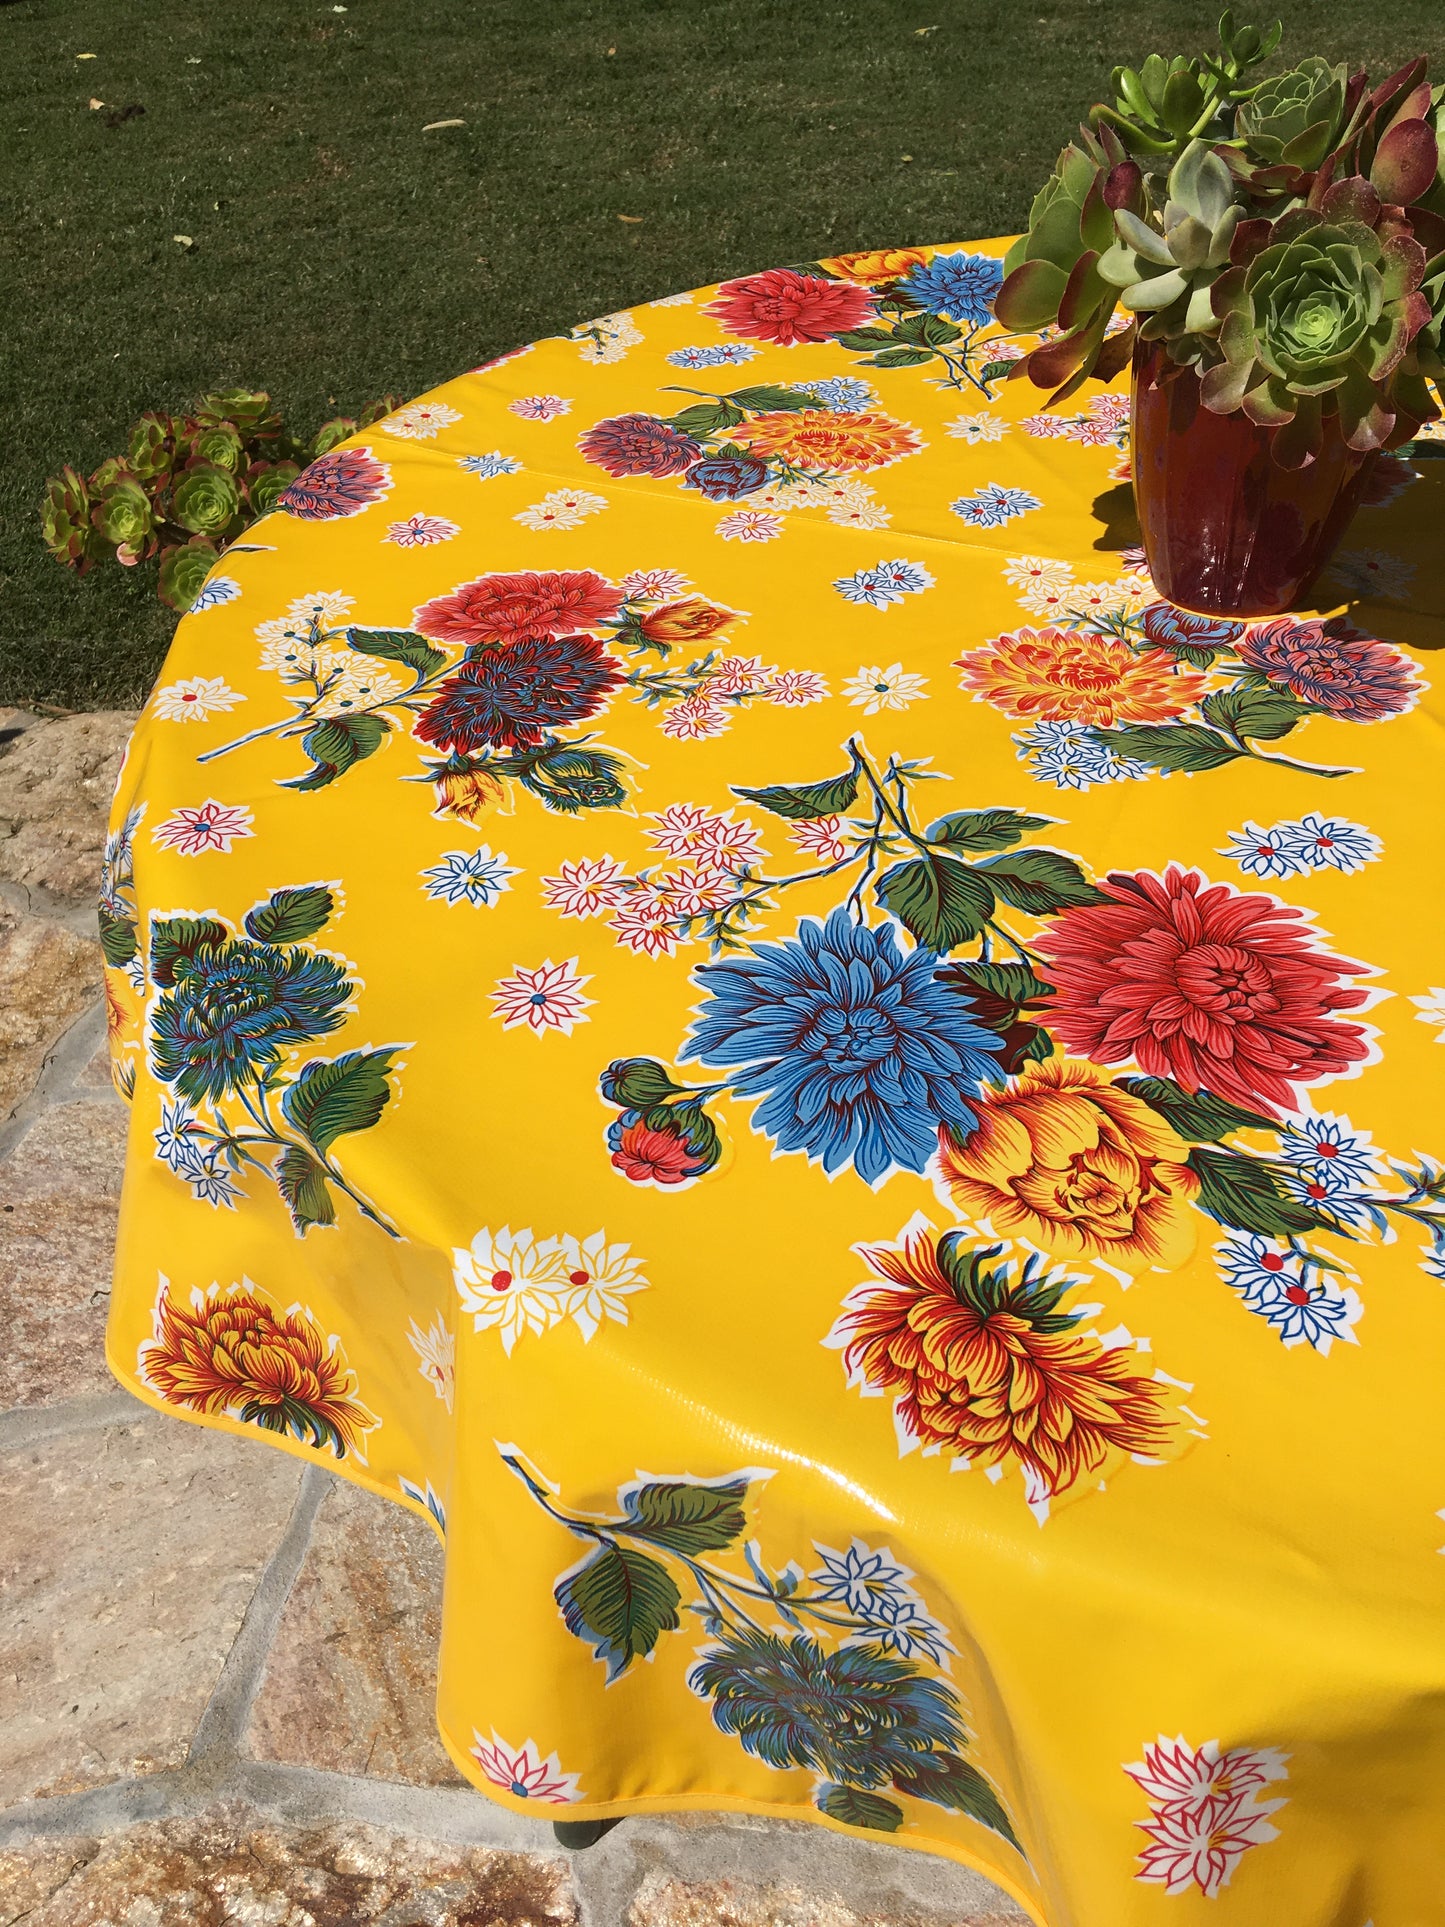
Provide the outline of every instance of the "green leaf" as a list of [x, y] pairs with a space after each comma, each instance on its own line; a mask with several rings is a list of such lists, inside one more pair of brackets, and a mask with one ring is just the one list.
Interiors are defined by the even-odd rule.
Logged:
[[1111, 729], [1095, 728], [1092, 735], [1122, 758], [1144, 763], [1161, 770], [1201, 772], [1217, 768], [1239, 757], [1242, 752], [1214, 730], [1187, 724], [1132, 725]]
[[930, 854], [894, 865], [878, 882], [878, 900], [899, 919], [920, 944], [941, 954], [980, 935], [994, 907], [994, 894], [979, 872], [954, 859]]
[[1025, 814], [1005, 807], [952, 813], [929, 825], [927, 839], [952, 847], [980, 853], [1004, 850], [1019, 842], [1027, 833], [1050, 825], [1052, 819]]
[[159, 987], [168, 988], [176, 982], [176, 966], [203, 946], [218, 946], [230, 940], [232, 934], [227, 926], [213, 919], [174, 917], [154, 920], [152, 924], [150, 946], [150, 976]]
[[951, 1752], [943, 1751], [909, 1758], [894, 1770], [894, 1783], [901, 1792], [966, 1814], [1000, 1834], [1013, 1845], [1019, 1845], [1007, 1812], [993, 1786], [974, 1766]]
[[137, 953], [137, 927], [134, 919], [127, 917], [116, 917], [103, 908], [98, 911], [99, 936], [105, 963], [114, 967], [122, 967], [130, 962]]
[[324, 1167], [300, 1147], [288, 1145], [275, 1165], [276, 1182], [289, 1211], [297, 1233], [302, 1235], [313, 1225], [333, 1225], [336, 1220], [335, 1204], [325, 1180]]
[[276, 945], [300, 941], [321, 929], [333, 913], [334, 901], [330, 891], [321, 885], [277, 889], [265, 903], [247, 913], [244, 926], [247, 934], [256, 941]]
[[892, 329], [879, 326], [868, 326], [842, 333], [834, 337], [838, 344], [850, 350], [865, 351], [894, 341], [896, 337]]
[[281, 1100], [283, 1114], [317, 1148], [325, 1152], [338, 1137], [375, 1126], [391, 1094], [388, 1077], [398, 1050], [390, 1048], [373, 1051], [352, 1051], [332, 1060], [310, 1060], [286, 1089]]
[[1088, 878], [1078, 861], [1052, 849], [1031, 849], [992, 859], [978, 866], [976, 874], [982, 878], [1009, 904], [1034, 916], [1044, 916], [1069, 907], [1106, 901], [1105, 897]]
[[678, 1481], [657, 1481], [630, 1489], [624, 1495], [626, 1529], [634, 1536], [690, 1557], [707, 1550], [720, 1550], [731, 1546], [747, 1527], [744, 1505], [750, 1482], [745, 1478], [737, 1478], [715, 1485], [694, 1485]]
[[345, 632], [350, 649], [368, 656], [400, 663], [412, 669], [420, 677], [429, 675], [444, 665], [447, 656], [414, 631], [402, 630], [379, 630], [351, 627]]
[[899, 321], [894, 332], [900, 342], [925, 346], [941, 346], [961, 338], [962, 329], [939, 316], [911, 313]]
[[1288, 693], [1267, 687], [1234, 689], [1215, 692], [1204, 699], [1200, 709], [1206, 721], [1244, 737], [1270, 741], [1284, 736], [1309, 713], [1308, 708]]
[[735, 426], [745, 419], [742, 411], [724, 399], [698, 403], [685, 408], [670, 419], [670, 425], [682, 434], [700, 440], [720, 430]]
[[1028, 966], [1018, 963], [989, 963], [966, 961], [950, 966], [950, 972], [1017, 1007], [1053, 996], [1053, 987], [1036, 976]]
[[759, 385], [730, 392], [727, 399], [737, 408], [750, 411], [793, 412], [818, 406], [815, 398], [804, 390], [795, 387], [776, 385]]
[[647, 1058], [613, 1060], [600, 1078], [600, 1092], [604, 1100], [625, 1108], [643, 1109], [664, 1102], [668, 1097], [684, 1095], [688, 1087], [677, 1084], [669, 1075], [662, 1064]]
[[680, 1593], [666, 1567], [650, 1556], [610, 1543], [599, 1547], [582, 1565], [559, 1581], [554, 1592], [568, 1630], [588, 1643], [606, 1665], [609, 1683], [621, 1675], [633, 1659], [648, 1655], [663, 1632], [679, 1627]]
[[1010, 375], [1017, 364], [1012, 360], [995, 360], [984, 364], [979, 371], [979, 379], [985, 382], [1004, 379]]
[[1233, 1152], [1196, 1146], [1187, 1161], [1201, 1183], [1196, 1202], [1204, 1211], [1226, 1226], [1278, 1239], [1328, 1226], [1330, 1222], [1284, 1191], [1269, 1168], [1255, 1159]]
[[867, 358], [865, 364], [881, 368], [895, 368], [921, 365], [931, 361], [935, 357], [932, 350], [905, 346], [890, 348]]
[[816, 1790], [815, 1803], [822, 1813], [847, 1825], [883, 1832], [897, 1832], [904, 1819], [903, 1810], [894, 1802], [874, 1793], [846, 1785], [826, 1783]]
[[302, 749], [313, 758], [314, 768], [304, 777], [281, 785], [300, 791], [311, 791], [329, 784], [360, 760], [374, 753], [391, 727], [383, 717], [362, 713], [323, 719], [308, 730], [302, 740]]
[[1158, 1112], [1181, 1136], [1193, 1142], [1216, 1142], [1232, 1131], [1245, 1129], [1275, 1131], [1279, 1128], [1274, 1120], [1228, 1103], [1204, 1092], [1188, 1093], [1172, 1080], [1146, 1076], [1127, 1076], [1116, 1080], [1119, 1087], [1129, 1092]]
[[775, 785], [755, 790], [732, 785], [733, 793], [778, 815], [790, 819], [805, 819], [838, 814], [847, 810], [855, 801], [859, 780], [858, 770], [854, 768], [837, 777], [813, 784], [793, 786]]

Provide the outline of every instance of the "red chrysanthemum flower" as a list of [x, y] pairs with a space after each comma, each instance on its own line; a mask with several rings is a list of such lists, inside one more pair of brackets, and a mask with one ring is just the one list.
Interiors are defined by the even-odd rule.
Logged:
[[645, 475], [667, 477], [680, 474], [704, 453], [701, 444], [657, 417], [638, 412], [600, 421], [580, 435], [577, 446], [586, 459], [598, 465], [614, 477]]
[[438, 641], [473, 645], [570, 634], [616, 616], [623, 602], [622, 593], [593, 570], [495, 573], [459, 586], [449, 594], [431, 600], [416, 611], [414, 624], [420, 632]]
[[516, 749], [538, 745], [549, 730], [593, 716], [620, 681], [623, 671], [595, 636], [529, 637], [478, 650], [445, 682], [415, 725], [415, 733], [424, 740], [455, 751], [473, 751], [488, 746]]
[[703, 311], [719, 321], [727, 332], [751, 339], [790, 346], [803, 342], [819, 342], [876, 320], [875, 299], [868, 290], [846, 282], [830, 281], [784, 268], [722, 283], [714, 299]]
[[1049, 1028], [1067, 1050], [1108, 1065], [1133, 1061], [1147, 1074], [1173, 1078], [1184, 1088], [1274, 1114], [1298, 1108], [1297, 1086], [1343, 1072], [1367, 1056], [1365, 1032], [1333, 1014], [1365, 1003], [1366, 992], [1344, 981], [1363, 967], [1324, 952], [1301, 911], [1268, 895], [1208, 883], [1199, 873], [1172, 866], [1163, 874], [1111, 875], [1102, 886], [1107, 902], [1066, 910], [1036, 943], [1057, 993], [1050, 1005]]
[[641, 1183], [650, 1181], [664, 1186], [684, 1183], [698, 1173], [699, 1164], [685, 1136], [652, 1128], [639, 1119], [619, 1131], [611, 1159], [612, 1165], [631, 1181]]

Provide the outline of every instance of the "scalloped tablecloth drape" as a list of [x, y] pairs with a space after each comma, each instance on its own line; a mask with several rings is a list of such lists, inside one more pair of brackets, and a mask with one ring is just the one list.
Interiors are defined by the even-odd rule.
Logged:
[[108, 1353], [119, 1380], [157, 1407], [309, 1458], [430, 1517], [448, 1552], [437, 1719], [457, 1767], [502, 1804], [554, 1818], [725, 1808], [863, 1830], [984, 1869], [1048, 1927], [1426, 1927], [1445, 1892], [1445, 1575], [1442, 823], [1440, 441], [1387, 456], [1313, 612], [1247, 625], [1194, 618], [1159, 601], [1130, 542], [1126, 388], [1085, 389], [1046, 414], [988, 315], [1003, 243], [849, 256], [641, 304], [469, 372], [320, 457], [223, 558], [180, 628], [120, 779], [102, 901], [117, 1078], [133, 1109]]

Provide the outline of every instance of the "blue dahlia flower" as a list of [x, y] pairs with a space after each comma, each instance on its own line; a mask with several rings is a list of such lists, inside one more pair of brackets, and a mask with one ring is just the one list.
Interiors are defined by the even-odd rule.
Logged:
[[935, 979], [936, 954], [922, 947], [903, 953], [891, 925], [870, 930], [838, 908], [825, 921], [803, 920], [795, 937], [699, 967], [693, 977], [708, 993], [688, 1039], [687, 1054], [705, 1063], [741, 1068], [732, 1085], [737, 1094], [766, 1096], [753, 1121], [784, 1151], [803, 1151], [831, 1174], [851, 1161], [864, 1180], [875, 1185], [897, 1167], [922, 1173], [935, 1149], [940, 1123], [964, 1136], [978, 1121], [969, 1100], [998, 1069], [999, 1038], [972, 1021], [964, 1001]]
[[713, 1720], [722, 1731], [737, 1736], [746, 1750], [775, 1768], [808, 1767], [832, 1780], [863, 1787], [880, 1786], [933, 1749], [963, 1746], [965, 1738], [954, 1698], [944, 1683], [918, 1676], [913, 1667], [871, 1643], [849, 1644], [830, 1654], [808, 1635], [783, 1636], [747, 1629], [706, 1653], [688, 1677], [692, 1690], [713, 1702]]
[[158, 1002], [152, 1024], [153, 1072], [191, 1102], [213, 1101], [252, 1082], [279, 1060], [282, 1049], [324, 1035], [340, 1026], [352, 986], [341, 966], [332, 958], [295, 946], [280, 947], [239, 939], [201, 946], [175, 962], [175, 984]]
[[900, 286], [900, 292], [926, 312], [962, 323], [982, 323], [992, 319], [993, 303], [1004, 279], [1001, 260], [977, 253], [959, 252], [935, 256], [926, 264], [914, 268]]

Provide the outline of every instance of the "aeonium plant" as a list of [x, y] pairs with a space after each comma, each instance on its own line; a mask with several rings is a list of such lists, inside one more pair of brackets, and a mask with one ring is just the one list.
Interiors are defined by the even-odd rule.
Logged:
[[[1108, 380], [1127, 364], [1136, 340], [1162, 343], [1173, 370], [1198, 374], [1204, 407], [1274, 429], [1272, 456], [1283, 467], [1302, 467], [1317, 457], [1325, 422], [1335, 416], [1347, 446], [1362, 453], [1401, 445], [1440, 412], [1445, 281], [1445, 89], [1430, 86], [1422, 57], [1371, 89], [1367, 74], [1311, 56], [1290, 71], [1258, 78], [1255, 69], [1276, 50], [1282, 29], [1238, 27], [1227, 10], [1219, 25], [1220, 53], [1196, 59], [1151, 57], [1139, 68], [1114, 71], [1115, 102], [1097, 104], [1033, 203], [1027, 232], [1008, 253], [995, 311], [1005, 327], [1049, 333], [1012, 371], [1054, 391], [1045, 407], [1062, 400], [1091, 375]], [[1121, 305], [1129, 322], [1121, 332], [1113, 319]]]
[[107, 554], [128, 568], [159, 557], [158, 596], [178, 612], [189, 608], [224, 545], [270, 508], [304, 465], [398, 406], [393, 396], [368, 406], [360, 418], [335, 417], [304, 441], [290, 433], [267, 393], [235, 389], [203, 396], [191, 415], [145, 414], [133, 427], [125, 454], [105, 459], [88, 479], [69, 466], [48, 481], [41, 507], [42, 535], [54, 558], [82, 574]]

